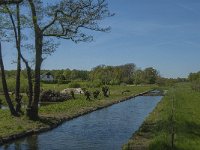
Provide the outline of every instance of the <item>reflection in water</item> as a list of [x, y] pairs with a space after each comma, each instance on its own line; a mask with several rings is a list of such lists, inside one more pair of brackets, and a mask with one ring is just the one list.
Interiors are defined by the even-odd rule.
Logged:
[[140, 96], [132, 99], [112, 106], [83, 116], [67, 122], [55, 129], [51, 131], [44, 133], [19, 140], [4, 146], [3, 149], [11, 150], [16, 149], [25, 150], [29, 149], [30, 150], [79, 150], [116, 150], [121, 149], [121, 146], [127, 142], [132, 135], [139, 127], [142, 123], [146, 117], [154, 108], [161, 98], [159, 95], [154, 97], [150, 96]]
[[38, 150], [39, 149], [38, 146], [38, 136], [36, 135], [32, 135], [34, 136], [29, 137], [26, 139], [29, 146], [29, 149]]
[[[19, 141], [17, 141], [12, 145], [7, 144], [1, 148], [5, 149], [3, 150], [36, 150], [40, 149], [38, 147], [38, 136], [36, 135], [34, 135], [23, 139]], [[25, 146], [21, 143], [26, 143], [26, 146]]]

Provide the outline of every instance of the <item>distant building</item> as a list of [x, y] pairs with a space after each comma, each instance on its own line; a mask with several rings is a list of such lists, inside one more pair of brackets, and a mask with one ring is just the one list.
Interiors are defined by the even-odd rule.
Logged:
[[50, 72], [46, 72], [48, 73], [45, 73], [41, 75], [40, 74], [41, 81], [45, 81], [50, 82], [54, 81], [54, 77], [53, 76]]

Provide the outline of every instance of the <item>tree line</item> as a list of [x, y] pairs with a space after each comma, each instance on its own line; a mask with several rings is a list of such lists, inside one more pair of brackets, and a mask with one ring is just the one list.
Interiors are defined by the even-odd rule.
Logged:
[[[143, 69], [138, 69], [135, 64], [131, 63], [129, 64], [122, 65], [116, 66], [112, 66], [100, 65], [93, 68], [89, 71], [85, 70], [79, 70], [75, 69], [71, 70], [69, 69], [55, 70], [41, 70], [41, 74], [44, 74], [48, 72], [52, 74], [54, 78], [55, 81], [52, 83], [68, 83], [72, 81], [83, 81], [98, 82], [102, 85], [118, 85], [123, 83], [126, 84], [153, 84], [157, 83], [157, 82], [160, 77], [159, 72], [155, 69], [153, 67], [149, 67], [142, 70]], [[11, 71], [6, 71], [6, 76], [9, 78], [15, 78], [16, 74], [16, 70], [9, 70]], [[23, 78], [27, 79], [27, 75], [25, 70], [21, 70], [21, 74]]]

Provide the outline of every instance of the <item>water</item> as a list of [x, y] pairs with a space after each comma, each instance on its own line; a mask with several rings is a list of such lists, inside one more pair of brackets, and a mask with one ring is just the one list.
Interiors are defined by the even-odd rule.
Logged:
[[144, 120], [148, 115], [155, 107], [157, 103], [161, 100], [162, 96], [154, 96], [156, 97], [148, 96], [140, 96], [132, 99], [112, 106], [83, 116], [67, 122], [63, 124], [57, 128], [51, 131], [37, 135], [32, 136], [22, 139], [16, 141], [12, 143], [6, 145], [0, 148], [1, 149], [14, 150], [12, 149], [21, 150], [76, 150], [116, 150], [121, 149], [122, 145], [125, 144], [132, 135], [140, 126]]

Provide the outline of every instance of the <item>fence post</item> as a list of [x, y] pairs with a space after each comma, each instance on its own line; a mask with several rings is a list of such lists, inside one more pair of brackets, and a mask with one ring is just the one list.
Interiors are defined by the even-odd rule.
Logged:
[[[174, 149], [174, 143], [175, 129], [174, 125], [175, 121], [175, 115], [174, 117], [175, 110], [174, 103], [175, 99], [175, 95], [173, 95], [172, 100], [172, 104], [171, 117], [171, 121], [170, 119], [171, 123], [171, 148]], [[173, 91], [174, 93], [174, 90]]]

